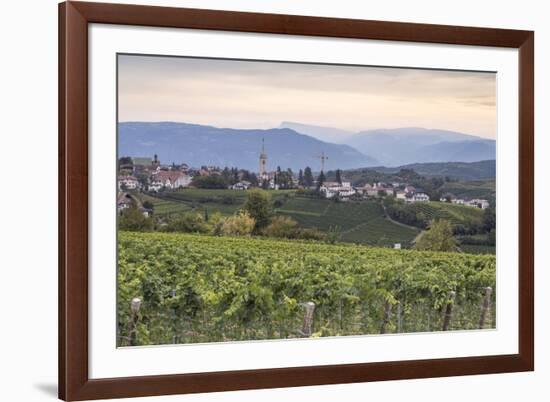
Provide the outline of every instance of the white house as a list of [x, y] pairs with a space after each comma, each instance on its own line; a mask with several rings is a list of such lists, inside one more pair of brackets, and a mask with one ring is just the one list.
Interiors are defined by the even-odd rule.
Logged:
[[406, 194], [406, 202], [409, 203], [422, 202], [426, 202], [431, 201], [429, 197], [426, 193], [422, 192], [416, 192], [414, 193], [410, 193]]
[[117, 200], [117, 208], [119, 213], [121, 213], [132, 206], [133, 202], [132, 198], [126, 193], [120, 193]]
[[270, 178], [269, 181], [268, 185], [269, 189], [275, 190], [279, 190], [279, 185], [280, 184], [276, 183], [275, 178]]
[[405, 191], [401, 190], [397, 190], [396, 192], [395, 190], [395, 198], [398, 199], [406, 201], [406, 195]]
[[163, 188], [173, 189], [187, 187], [189, 186], [192, 180], [191, 176], [179, 171], [166, 171], [162, 170], [155, 173], [152, 177], [151, 184], [149, 187], [150, 190], [157, 191]]
[[247, 190], [250, 188], [251, 184], [250, 182], [246, 181], [240, 181], [240, 182], [233, 184], [235, 185], [229, 186], [230, 189], [237, 190]]
[[137, 179], [133, 176], [119, 176], [118, 181], [118, 189], [121, 190], [126, 189], [131, 190], [135, 189], [139, 187], [139, 183]]
[[413, 198], [414, 202], [426, 202], [430, 201], [430, 198], [426, 193], [422, 192], [418, 192], [414, 194], [412, 198]]
[[356, 194], [356, 190], [352, 187], [350, 182], [343, 182], [340, 184], [337, 182], [325, 182], [318, 190], [324, 194], [326, 198], [332, 198], [336, 196], [343, 198], [347, 198], [355, 194]]
[[483, 209], [487, 209], [489, 207], [489, 203], [487, 200], [483, 199], [472, 199], [466, 203], [466, 205]]
[[141, 207], [139, 210], [145, 218], [146, 217], [150, 217], [152, 215], [153, 211], [150, 209], [146, 209], [148, 208]]

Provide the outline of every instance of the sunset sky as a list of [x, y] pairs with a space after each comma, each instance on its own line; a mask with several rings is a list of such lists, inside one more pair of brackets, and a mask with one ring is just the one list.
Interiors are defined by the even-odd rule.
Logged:
[[274, 128], [284, 121], [290, 121], [337, 128], [352, 131], [381, 128], [417, 127], [451, 130], [489, 138], [496, 138], [496, 74], [489, 73], [309, 64], [202, 59], [170, 57], [119, 55], [118, 75], [119, 83], [119, 121], [173, 121], [236, 128]]

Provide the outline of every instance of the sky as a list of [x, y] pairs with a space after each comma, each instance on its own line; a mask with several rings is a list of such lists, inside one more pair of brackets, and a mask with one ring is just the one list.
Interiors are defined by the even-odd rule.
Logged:
[[331, 127], [356, 132], [369, 129], [411, 127], [450, 130], [488, 138], [496, 138], [496, 73], [476, 72], [294, 63], [133, 55], [118, 55], [119, 121], [172, 121], [235, 128], [276, 128], [284, 121]]

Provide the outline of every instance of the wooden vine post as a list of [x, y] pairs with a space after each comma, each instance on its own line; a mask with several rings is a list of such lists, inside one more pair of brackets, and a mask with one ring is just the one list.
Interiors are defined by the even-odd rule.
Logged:
[[402, 305], [400, 301], [397, 304], [397, 327], [396, 329], [397, 333], [401, 333], [402, 331], [402, 314], [403, 316]]
[[305, 308], [303, 322], [301, 332], [302, 336], [306, 337], [310, 337], [312, 333], [313, 313], [314, 315], [315, 307], [315, 303], [311, 302], [304, 303]]
[[141, 299], [137, 298], [133, 298], [131, 302], [130, 309], [131, 307], [130, 313], [131, 311], [129, 326], [130, 326], [129, 331], [129, 342], [130, 346], [137, 346], [137, 324], [139, 320], [139, 312], [141, 305]]
[[490, 314], [491, 304], [492, 288], [487, 286], [484, 290], [484, 296], [482, 302], [481, 313], [479, 323], [479, 329], [484, 329], [486, 324], [487, 318]]
[[443, 331], [447, 331], [450, 325], [451, 320], [452, 320], [454, 301], [455, 301], [456, 293], [455, 291], [451, 291], [450, 293], [449, 291], [449, 298], [448, 302], [446, 306], [444, 320], [442, 329]]
[[384, 316], [380, 331], [380, 334], [385, 334], [387, 329], [386, 326], [390, 323], [392, 311], [392, 304], [387, 300], [384, 307]]

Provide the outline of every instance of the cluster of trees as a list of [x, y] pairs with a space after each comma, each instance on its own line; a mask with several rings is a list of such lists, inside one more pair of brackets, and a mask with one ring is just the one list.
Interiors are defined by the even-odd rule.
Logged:
[[339, 233], [334, 230], [327, 234], [314, 229], [300, 228], [296, 221], [289, 217], [275, 215], [273, 205], [269, 192], [257, 189], [249, 192], [244, 206], [235, 214], [231, 216], [224, 216], [219, 213], [215, 213], [210, 216], [207, 209], [201, 211], [184, 213], [170, 218], [166, 222], [154, 221], [152, 217], [145, 216], [135, 207], [124, 210], [119, 220], [119, 229], [131, 231], [156, 231], [198, 233], [225, 236], [249, 236], [253, 235], [270, 237], [328, 241], [335, 242]]
[[298, 175], [298, 183], [300, 186], [307, 187], [313, 187], [315, 180], [311, 169], [308, 165], [304, 170], [300, 169]]
[[206, 189], [224, 189], [240, 181], [248, 181], [254, 186], [258, 186], [258, 178], [254, 173], [244, 169], [231, 168], [225, 167], [220, 174], [202, 175], [196, 175], [193, 177], [192, 184], [194, 187]]
[[[362, 186], [368, 183], [379, 182], [385, 182], [389, 183], [394, 182], [419, 183], [426, 179], [411, 169], [401, 169], [395, 173], [385, 173], [367, 168], [360, 169], [346, 170], [346, 178], [352, 182], [356, 186]], [[327, 179], [331, 181], [339, 181], [337, 176], [341, 176], [342, 173], [339, 169], [334, 171], [330, 170], [326, 173]]]

